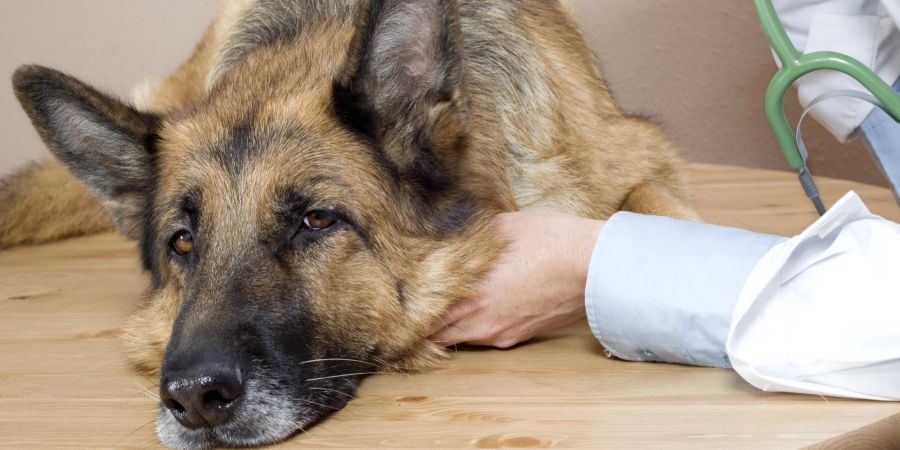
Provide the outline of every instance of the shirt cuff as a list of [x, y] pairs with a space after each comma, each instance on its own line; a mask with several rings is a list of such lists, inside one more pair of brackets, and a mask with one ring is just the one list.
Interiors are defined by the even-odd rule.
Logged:
[[725, 347], [733, 308], [745, 280], [755, 265], [770, 248], [786, 238], [733, 228], [677, 220], [665, 217], [619, 212], [608, 220], [596, 242], [589, 268], [585, 293], [587, 316], [592, 331], [610, 354], [624, 360], [666, 362], [718, 367], [730, 367]]

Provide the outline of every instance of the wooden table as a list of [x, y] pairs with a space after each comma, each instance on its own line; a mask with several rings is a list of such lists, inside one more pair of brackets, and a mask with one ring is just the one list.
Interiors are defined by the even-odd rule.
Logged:
[[[357, 400], [318, 427], [282, 445], [293, 448], [351, 447], [450, 448], [552, 447], [613, 448], [796, 448], [818, 442], [900, 412], [898, 404], [758, 392], [731, 371], [662, 364], [631, 363], [607, 359], [583, 322], [512, 350], [461, 350], [439, 370], [422, 374], [373, 376], [363, 382]], [[145, 283], [138, 268], [134, 245], [114, 235], [106, 234], [0, 252], [0, 448], [46, 448], [157, 447], [154, 432], [156, 381], [139, 376], [126, 361], [116, 334], [127, 314], [134, 309]], [[792, 173], [695, 164], [691, 169], [699, 206], [706, 221], [788, 235], [799, 231], [816, 218]], [[875, 212], [900, 221], [900, 212], [885, 189], [842, 181], [820, 179], [824, 199], [830, 204], [848, 190], [855, 189]]]

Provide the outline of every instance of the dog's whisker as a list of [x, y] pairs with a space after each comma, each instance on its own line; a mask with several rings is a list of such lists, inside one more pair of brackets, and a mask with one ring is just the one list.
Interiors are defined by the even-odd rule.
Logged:
[[138, 373], [139, 377], [140, 376], [150, 384], [150, 386], [155, 387], [159, 387], [158, 380], [154, 380], [148, 377], [144, 374], [142, 373]]
[[349, 358], [322, 358], [320, 359], [316, 359], [304, 361], [297, 365], [301, 365], [318, 362], [333, 362], [331, 361], [340, 362], [353, 362], [372, 365], [377, 367], [377, 364], [361, 360]]
[[353, 395], [333, 389], [326, 388], [320, 387], [311, 387], [308, 389], [313, 390], [319, 390], [331, 392], [346, 396], [352, 399], [357, 399], [359, 398]]
[[[304, 402], [310, 404], [334, 410], [335, 411], [341, 411], [342, 408], [335, 407], [303, 399], [298, 399]], [[354, 411], [350, 411], [344, 410], [342, 414], [348, 414], [352, 416], [359, 417], [363, 417], [364, 415], [358, 412]]]
[[300, 401], [325, 408], [331, 409], [336, 411], [340, 410], [340, 408], [308, 400], [304, 399], [299, 399]]
[[[318, 439], [320, 438], [320, 436], [316, 434], [311, 432], [308, 428], [305, 428], [301, 426], [299, 426], [299, 431], [303, 434], [307, 435], [313, 438]], [[318, 430], [319, 429], [323, 429], [322, 425], [320, 424], [319, 424], [314, 427]]]
[[321, 380], [336, 378], [354, 376], [374, 374], [378, 374], [383, 372], [359, 372], [357, 373], [352, 373], [339, 375], [335, 375], [319, 377], [311, 378], [304, 380], [304, 382], [314, 381]]
[[388, 373], [396, 373], [398, 372], [404, 375], [409, 376], [408, 372], [405, 372], [404, 368], [400, 366], [396, 366], [391, 364], [386, 361], [375, 356], [372, 356], [373, 361], [374, 360], [389, 371]]
[[378, 363], [385, 367], [389, 367], [392, 365], [391, 364], [384, 360], [375, 356], [372, 356], [372, 359], [376, 361]]
[[137, 386], [145, 396], [156, 401], [161, 401], [160, 397], [152, 392], [147, 388], [136, 381], [134, 381], [135, 386]]
[[373, 360], [374, 360], [390, 371], [395, 371], [407, 376], [411, 375], [405, 370], [412, 370], [414, 369], [405, 368], [401, 366], [398, 366], [391, 364], [384, 360], [374, 356], [372, 356]]
[[115, 442], [113, 446], [116, 447], [123, 441], [136, 433], [142, 429], [155, 422], [157, 420], [154, 418], [130, 432]]
[[388, 372], [386, 373], [395, 373], [403, 375], [406, 377], [411, 377], [410, 373], [406, 371], [403, 367], [399, 366], [389, 366], [388, 368], [387, 366]]

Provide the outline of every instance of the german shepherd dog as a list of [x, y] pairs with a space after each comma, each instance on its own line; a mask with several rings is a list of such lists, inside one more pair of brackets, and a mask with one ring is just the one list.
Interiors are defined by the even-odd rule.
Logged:
[[144, 87], [131, 103], [123, 103], [66, 74], [39, 66], [22, 66], [13, 76], [15, 94], [57, 160], [30, 165], [0, 183], [0, 247], [40, 242], [112, 228], [139, 242], [140, 258], [150, 280], [148, 298], [122, 330], [138, 368], [160, 374], [159, 439], [170, 447], [251, 446], [282, 440], [343, 406], [364, 372], [424, 367], [438, 362], [445, 352], [423, 335], [451, 304], [469, 296], [504, 244], [492, 231], [492, 219], [499, 212], [542, 207], [602, 219], [619, 209], [694, 219], [674, 146], [654, 124], [623, 115], [609, 95], [566, 5], [547, 0], [227, 0], [188, 61], [168, 78]]

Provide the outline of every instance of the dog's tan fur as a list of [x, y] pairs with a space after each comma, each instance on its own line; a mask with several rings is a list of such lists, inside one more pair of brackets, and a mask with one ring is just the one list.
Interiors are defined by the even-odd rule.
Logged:
[[[330, 87], [334, 80], [346, 83], [361, 63], [359, 14], [330, 16], [308, 24], [296, 40], [249, 48], [243, 40], [249, 19], [259, 9], [253, 0], [227, 1], [188, 61], [167, 79], [140, 88], [135, 104], [161, 117], [157, 166], [160, 187], [154, 207], [161, 223], [177, 222], [176, 211], [167, 209], [188, 186], [203, 186], [203, 220], [216, 232], [204, 243], [211, 256], [202, 270], [211, 273], [227, 273], [241, 247], [252, 253], [250, 236], [264, 235], [277, 225], [271, 210], [277, 187], [306, 179], [325, 202], [343, 200], [365, 219], [375, 253], [366, 253], [347, 233], [335, 236], [323, 255], [291, 269], [306, 283], [319, 339], [364, 353], [375, 344], [390, 367], [427, 367], [443, 352], [422, 337], [429, 324], [452, 303], [467, 296], [503, 246], [491, 235], [491, 217], [499, 211], [532, 208], [551, 208], [601, 220], [619, 209], [695, 220], [676, 149], [655, 124], [623, 115], [608, 93], [569, 11], [556, 1], [489, 2], [459, 1], [462, 40], [465, 87], [425, 114], [426, 125], [438, 131], [432, 143], [438, 159], [446, 164], [476, 204], [476, 211], [464, 229], [446, 233], [420, 216], [414, 193], [397, 187], [356, 137], [335, 122]], [[0, 247], [40, 242], [112, 228], [96, 201], [55, 160], [32, 165], [0, 184]], [[147, 302], [125, 326], [125, 336], [137, 364], [148, 371], [158, 371], [182, 298], [186, 276], [180, 268], [166, 266]], [[215, 151], [203, 151], [249, 117], [256, 133], [268, 124], [313, 131], [314, 140], [287, 135], [273, 136], [263, 156], [249, 161], [233, 179], [227, 176]], [[415, 158], [408, 152], [387, 150], [386, 158], [401, 169]], [[386, 148], [403, 148], [405, 136], [398, 130], [385, 133]], [[452, 210], [459, 197], [434, 198], [433, 211]], [[464, 135], [468, 150], [463, 154], [440, 153], [454, 145]], [[248, 282], [259, 294], [274, 289], [262, 279]], [[216, 301], [213, 294], [195, 301], [194, 309]], [[364, 292], [365, 309], [341, 299], [358, 298]], [[39, 69], [26, 69], [21, 78], [44, 76]], [[128, 217], [117, 221], [120, 230], [131, 230]], [[334, 182], [313, 182], [327, 176]]]

